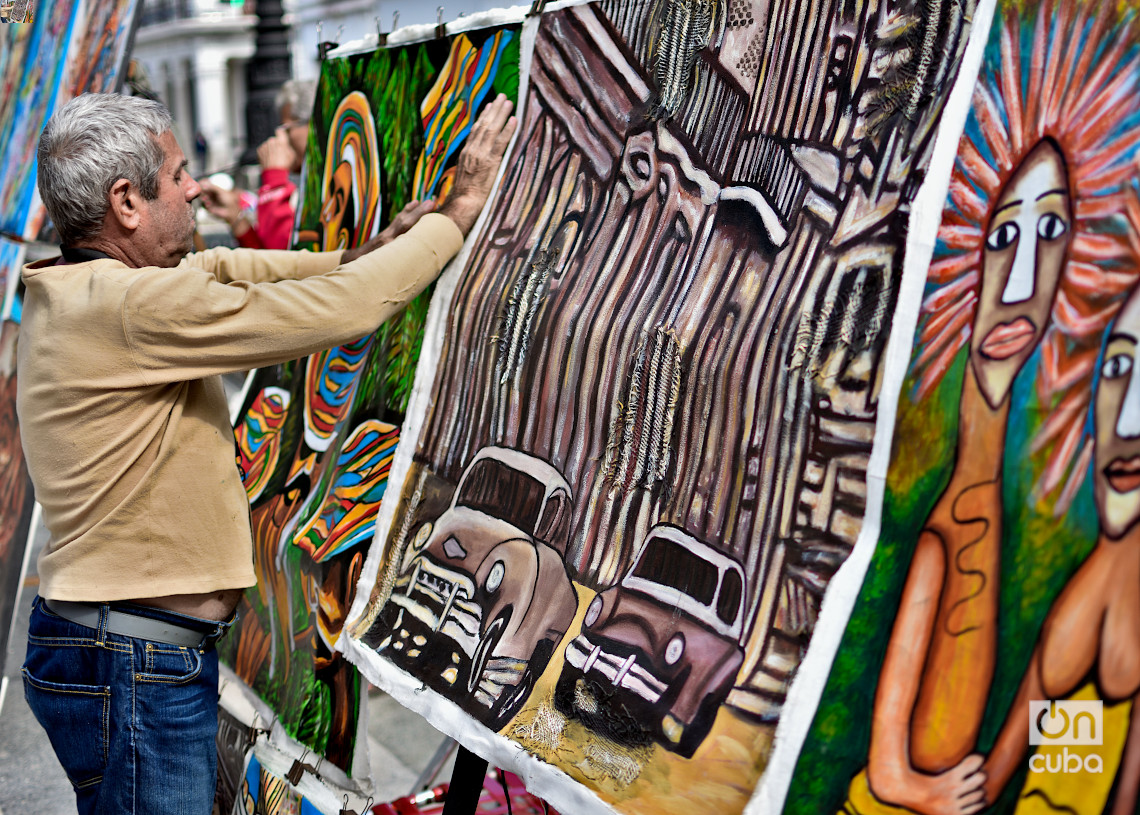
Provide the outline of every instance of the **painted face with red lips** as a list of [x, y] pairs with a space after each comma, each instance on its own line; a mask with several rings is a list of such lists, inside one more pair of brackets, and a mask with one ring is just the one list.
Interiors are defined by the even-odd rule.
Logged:
[[971, 360], [982, 392], [989, 406], [995, 409], [1007, 399], [1013, 381], [1037, 345], [1046, 326], [1070, 241], [1072, 217], [1068, 178], [1064, 157], [1053, 140], [1044, 139], [1029, 153], [1009, 179], [993, 208], [984, 245], [982, 261], [983, 277], [972, 341]]
[[1110, 539], [1118, 539], [1134, 526], [1140, 515], [1140, 375], [1138, 354], [1140, 337], [1140, 290], [1134, 290], [1120, 314], [1108, 340], [1095, 401], [1095, 420], [1096, 426], [1094, 491], [1102, 529]]

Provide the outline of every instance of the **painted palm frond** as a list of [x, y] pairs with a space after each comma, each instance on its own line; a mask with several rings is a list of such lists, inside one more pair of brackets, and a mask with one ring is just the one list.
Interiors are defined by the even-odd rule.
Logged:
[[418, 295], [397, 317], [389, 321], [390, 330], [385, 371], [385, 383], [387, 387], [389, 406], [401, 413], [406, 412], [414, 383], [415, 372], [422, 347], [424, 328], [433, 287]]

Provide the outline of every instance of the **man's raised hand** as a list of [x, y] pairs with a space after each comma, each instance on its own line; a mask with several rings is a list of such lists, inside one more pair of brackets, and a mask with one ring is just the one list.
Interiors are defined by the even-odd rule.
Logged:
[[487, 106], [474, 124], [464, 147], [458, 156], [454, 186], [439, 211], [452, 219], [464, 235], [469, 232], [487, 200], [507, 147], [517, 127], [517, 120], [511, 113], [514, 104], [501, 93], [492, 103]]

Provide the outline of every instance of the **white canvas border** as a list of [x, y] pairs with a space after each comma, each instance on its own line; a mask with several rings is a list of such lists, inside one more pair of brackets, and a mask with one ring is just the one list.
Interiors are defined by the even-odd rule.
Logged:
[[[444, 335], [452, 299], [462, 273], [488, 218], [491, 209], [485, 207], [456, 257], [446, 267], [437, 281], [425, 323], [423, 343], [406, 414], [400, 433], [400, 440], [390, 471], [385, 497], [378, 512], [374, 536], [342, 634], [336, 648], [351, 656], [341, 645], [348, 637], [343, 632], [351, 630], [365, 613], [378, 572], [398, 504], [431, 402], [435, 378], [441, 360]], [[538, 21], [531, 17], [521, 29], [519, 103], [513, 115], [521, 122], [523, 115]], [[508, 146], [505, 159], [499, 170], [489, 200], [496, 198], [521, 129], [520, 125]]]
[[828, 586], [812, 641], [794, 679], [776, 731], [773, 752], [761, 781], [743, 815], [761, 815], [782, 812], [804, 741], [813, 722], [837, 652], [879, 539], [884, 494], [899, 400], [909, 365], [921, 303], [960, 139], [966, 123], [990, 31], [997, 0], [980, 0], [973, 16], [972, 27], [957, 78], [943, 110], [926, 179], [913, 204], [898, 302], [883, 362], [886, 368], [880, 397], [872, 452], [867, 473], [867, 502], [861, 530], [853, 550]]

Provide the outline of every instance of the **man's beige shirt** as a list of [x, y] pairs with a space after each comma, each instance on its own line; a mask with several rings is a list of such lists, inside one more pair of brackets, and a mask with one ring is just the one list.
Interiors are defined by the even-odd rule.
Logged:
[[40, 594], [46, 598], [77, 601], [111, 601], [248, 587], [255, 583], [248, 504], [234, 458], [234, 444], [220, 374], [280, 363], [365, 336], [425, 288], [462, 244], [462, 235], [449, 218], [430, 213], [403, 237], [348, 264], [338, 266], [341, 254], [214, 249], [192, 255], [175, 268], [133, 268], [110, 258], [63, 266], [49, 260], [24, 267], [26, 291], [18, 356], [18, 409], [24, 452], [51, 539], [39, 559]]

